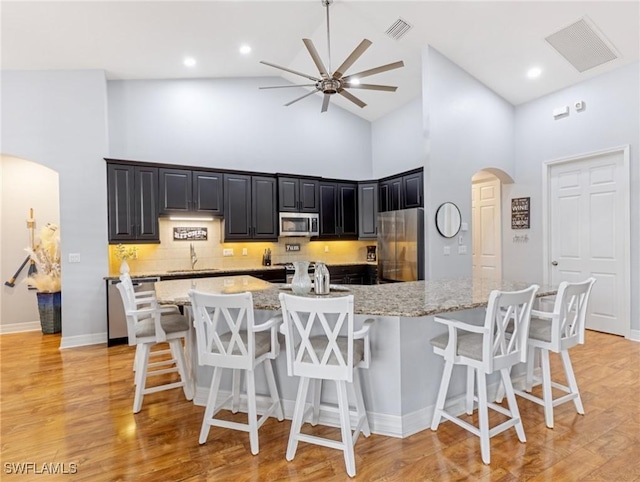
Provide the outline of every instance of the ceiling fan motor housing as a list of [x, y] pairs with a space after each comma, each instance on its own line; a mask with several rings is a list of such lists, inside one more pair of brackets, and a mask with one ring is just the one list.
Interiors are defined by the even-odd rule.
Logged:
[[316, 89], [326, 94], [337, 94], [342, 87], [342, 81], [338, 79], [329, 78], [331, 79], [324, 79], [316, 83]]

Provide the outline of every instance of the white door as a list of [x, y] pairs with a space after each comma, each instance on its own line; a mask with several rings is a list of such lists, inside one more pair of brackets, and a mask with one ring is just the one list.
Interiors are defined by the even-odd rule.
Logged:
[[473, 273], [474, 277], [495, 278], [500, 278], [502, 274], [501, 263], [501, 217], [500, 213], [501, 197], [501, 181], [492, 175], [492, 179], [472, 183], [472, 229]]
[[630, 328], [629, 309], [629, 249], [628, 150], [621, 149], [549, 165], [549, 201], [548, 210], [549, 240], [548, 279], [554, 286], [563, 281], [580, 281], [592, 276], [596, 279], [590, 301], [586, 328], [613, 334], [628, 336]]

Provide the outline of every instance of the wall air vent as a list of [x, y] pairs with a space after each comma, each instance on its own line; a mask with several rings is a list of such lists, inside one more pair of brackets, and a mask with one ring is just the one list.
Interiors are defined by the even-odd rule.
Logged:
[[591, 20], [584, 16], [583, 18], [569, 26], [545, 38], [545, 40], [553, 47], [575, 68], [580, 72], [584, 72], [588, 70], [620, 57], [614, 46], [608, 41]]
[[399, 18], [384, 32], [393, 39], [398, 40], [406, 34], [412, 27], [410, 24], [401, 18]]

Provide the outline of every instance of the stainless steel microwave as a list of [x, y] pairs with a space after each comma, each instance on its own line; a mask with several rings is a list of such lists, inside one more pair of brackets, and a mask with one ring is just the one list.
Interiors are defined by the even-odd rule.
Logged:
[[315, 213], [297, 213], [281, 212], [279, 215], [279, 235], [283, 237], [290, 236], [303, 236], [310, 237], [319, 235], [319, 215]]

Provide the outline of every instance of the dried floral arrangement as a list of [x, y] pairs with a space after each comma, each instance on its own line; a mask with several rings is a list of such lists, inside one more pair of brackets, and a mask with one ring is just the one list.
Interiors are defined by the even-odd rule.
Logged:
[[115, 255], [117, 259], [124, 261], [131, 259], [136, 260], [138, 254], [137, 247], [133, 246], [127, 247], [122, 244], [118, 244], [115, 248]]
[[57, 292], [61, 290], [60, 242], [59, 229], [57, 225], [49, 223], [39, 231], [34, 248], [28, 248], [26, 249], [37, 268], [37, 272], [29, 276], [26, 281], [30, 286], [35, 287], [38, 291], [50, 293]]

